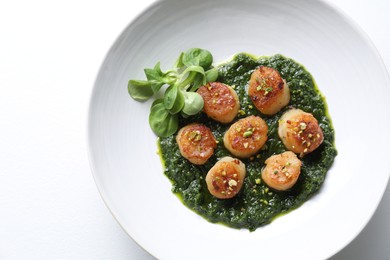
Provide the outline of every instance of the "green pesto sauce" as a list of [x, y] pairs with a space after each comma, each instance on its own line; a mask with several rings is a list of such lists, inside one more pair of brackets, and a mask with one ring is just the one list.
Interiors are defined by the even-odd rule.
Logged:
[[[230, 62], [220, 65], [218, 81], [232, 86], [239, 96], [241, 108], [246, 114], [239, 114], [232, 123], [241, 118], [251, 115], [259, 115], [267, 122], [269, 129], [267, 142], [258, 155], [251, 159], [242, 159], [247, 171], [243, 186], [239, 194], [234, 198], [225, 200], [217, 199], [210, 194], [205, 183], [205, 177], [210, 168], [221, 158], [225, 156], [232, 156], [223, 145], [223, 135], [231, 124], [223, 125], [207, 117], [204, 113], [188, 118], [181, 118], [179, 127], [195, 122], [203, 123], [209, 127], [219, 142], [214, 154], [205, 165], [200, 166], [194, 165], [181, 156], [174, 136], [159, 139], [160, 152], [165, 166], [165, 174], [171, 181], [173, 185], [172, 191], [180, 197], [184, 204], [211, 222], [218, 222], [234, 228], [246, 228], [252, 231], [261, 226], [269, 223], [276, 217], [300, 206], [319, 190], [337, 154], [334, 144], [334, 132], [324, 99], [319, 92], [311, 75], [304, 67], [293, 60], [280, 55], [256, 58], [244, 53], [239, 53]], [[298, 108], [311, 113], [319, 122], [324, 134], [324, 140], [320, 147], [303, 158], [300, 177], [294, 187], [287, 191], [279, 192], [268, 188], [261, 179], [261, 169], [265, 166], [264, 161], [272, 155], [282, 153], [286, 150], [277, 133], [279, 119], [283, 113], [291, 107]], [[273, 116], [262, 115], [253, 105], [247, 94], [248, 82], [253, 71], [261, 65], [277, 69], [290, 88], [291, 98], [289, 105]]]

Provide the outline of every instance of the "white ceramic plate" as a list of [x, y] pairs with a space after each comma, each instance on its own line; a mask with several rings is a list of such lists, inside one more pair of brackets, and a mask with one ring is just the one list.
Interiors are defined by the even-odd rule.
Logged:
[[[155, 3], [130, 24], [118, 38], [109, 52], [97, 77], [90, 105], [89, 124], [89, 145], [92, 170], [99, 190], [108, 207], [127, 233], [146, 250], [159, 259], [247, 259], [283, 259], [323, 259], [331, 256], [343, 248], [361, 231], [375, 211], [385, 189], [389, 176], [388, 148], [390, 144], [388, 133], [390, 126], [389, 110], [390, 84], [386, 70], [374, 47], [363, 33], [346, 17], [322, 1], [256, 0], [219, 0], [213, 1], [169, 0]], [[192, 46], [211, 50], [217, 63], [238, 52], [245, 52], [261, 55], [283, 54], [305, 65], [312, 74], [322, 92], [326, 97], [336, 133], [336, 146], [339, 153], [320, 192], [298, 209], [251, 233], [246, 230], [237, 230], [208, 222], [184, 206], [171, 191], [171, 183], [163, 174], [160, 160], [157, 154], [156, 138], [151, 131], [148, 124], [149, 103], [138, 103], [131, 99], [127, 92], [127, 80], [144, 78], [143, 69], [161, 61], [164, 70], [172, 65], [180, 52]]]

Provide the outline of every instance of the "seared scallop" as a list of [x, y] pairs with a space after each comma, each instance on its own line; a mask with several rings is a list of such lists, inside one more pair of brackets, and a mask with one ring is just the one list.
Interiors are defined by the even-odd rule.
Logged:
[[246, 173], [245, 165], [239, 160], [231, 157], [224, 157], [217, 162], [209, 171], [206, 177], [206, 181], [208, 189], [212, 195], [220, 199], [228, 199], [234, 197], [239, 192], [242, 187], [243, 183]]
[[238, 97], [235, 91], [229, 86], [222, 83], [217, 82], [213, 82], [199, 88], [197, 92], [201, 95], [204, 101], [204, 112], [211, 118], [222, 123], [228, 123], [232, 121], [236, 116], [239, 110], [240, 106]]
[[239, 120], [230, 126], [230, 127], [224, 135], [223, 141], [226, 148], [234, 155], [241, 158], [247, 158], [255, 154], [260, 150], [267, 140], [268, 127], [266, 123], [262, 118], [255, 116], [250, 116]]
[[248, 94], [253, 103], [260, 112], [266, 115], [272, 115], [276, 113], [289, 103], [290, 99], [290, 92], [289, 88], [284, 79], [283, 80], [278, 71], [272, 68], [264, 66], [260, 66], [259, 68], [252, 73], [249, 83]]
[[296, 182], [300, 174], [301, 170], [302, 163], [293, 152], [289, 151], [280, 154], [274, 155], [268, 158], [265, 162], [266, 165], [261, 174], [263, 181], [270, 187], [276, 190], [284, 191], [291, 188]]
[[216, 140], [210, 129], [204, 125], [195, 123], [186, 126], [180, 129], [176, 137], [176, 141], [179, 147], [181, 153], [184, 158], [188, 159], [191, 163], [199, 165], [205, 164], [207, 161], [213, 154], [216, 147]]
[[279, 121], [278, 134], [286, 148], [298, 154], [302, 157], [307, 154], [311, 152], [320, 146], [324, 139], [322, 130], [319, 125], [317, 120], [311, 113], [307, 113], [299, 109], [291, 109], [283, 114]]

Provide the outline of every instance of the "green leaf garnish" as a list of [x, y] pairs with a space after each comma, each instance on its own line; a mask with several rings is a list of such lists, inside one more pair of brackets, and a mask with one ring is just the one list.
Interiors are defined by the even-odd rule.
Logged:
[[189, 116], [192, 115], [194, 115], [198, 113], [202, 110], [204, 105], [204, 101], [200, 94], [199, 94], [195, 92], [184, 92], [184, 106], [182, 110], [183, 113]]
[[131, 97], [136, 100], [139, 101], [144, 101], [148, 100], [152, 95], [153, 97], [154, 92], [152, 89], [151, 83], [149, 81], [135, 80], [129, 80], [128, 85], [128, 91]]
[[196, 66], [200, 66], [206, 69], [210, 67], [212, 63], [213, 59], [212, 55], [209, 51], [198, 48], [193, 48], [186, 51], [183, 56], [182, 59], [183, 64], [187, 66], [187, 67], [195, 65]]
[[216, 81], [216, 80], [218, 77], [218, 70], [217, 68], [213, 68], [205, 72], [206, 76], [206, 81], [208, 82], [212, 82]]
[[174, 134], [177, 130], [178, 126], [179, 116], [186, 117], [194, 115], [200, 112], [203, 108], [204, 102], [201, 96], [195, 92], [199, 87], [209, 82], [215, 81], [218, 76], [218, 70], [212, 67], [213, 58], [210, 52], [206, 50], [198, 48], [192, 48], [180, 54], [172, 69], [163, 72], [158, 61], [153, 68], [145, 68], [144, 71], [147, 80], [130, 80], [128, 84], [128, 91], [131, 97], [138, 101], [145, 101], [157, 94], [164, 85], [168, 86], [165, 91], [163, 98], [155, 100], [152, 105], [149, 117], [149, 123], [151, 128], [155, 134], [161, 137], [165, 137]]
[[182, 109], [184, 105], [184, 96], [182, 92], [178, 89], [177, 85], [173, 85], [173, 86], [168, 87], [164, 95], [164, 105], [167, 110], [172, 114], [176, 114], [180, 112]]
[[164, 104], [163, 99], [158, 99], [152, 104], [150, 113], [149, 118], [149, 123], [152, 130], [157, 136], [161, 137], [165, 137], [169, 136], [173, 134], [177, 131], [178, 125], [178, 116], [177, 114], [173, 115], [165, 108]]

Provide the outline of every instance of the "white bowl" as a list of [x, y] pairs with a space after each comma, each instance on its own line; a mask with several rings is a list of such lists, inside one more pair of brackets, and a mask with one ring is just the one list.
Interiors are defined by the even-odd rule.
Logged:
[[[252, 259], [256, 258], [323, 259], [331, 256], [340, 250], [356, 237], [372, 216], [383, 194], [389, 178], [389, 163], [387, 149], [390, 145], [390, 140], [387, 136], [390, 125], [389, 110], [390, 84], [386, 69], [372, 44], [357, 26], [342, 14], [323, 1], [255, 0], [217, 0], [213, 1], [168, 0], [156, 2], [133, 21], [114, 43], [100, 69], [91, 99], [89, 117], [89, 152], [92, 171], [102, 197], [114, 216], [128, 234], [148, 252], [160, 259]], [[173, 64], [180, 52], [192, 47], [210, 49], [216, 62], [224, 60], [238, 52], [245, 52], [257, 55], [270, 55], [279, 53], [292, 58], [304, 65], [314, 77], [321, 91], [326, 97], [336, 134], [337, 157], [320, 192], [299, 208], [252, 233], [246, 230], [238, 230], [210, 223], [183, 205], [171, 191], [171, 183], [163, 174], [155, 137], [149, 127], [148, 118], [150, 103], [138, 103], [131, 99], [127, 92], [127, 80], [144, 78], [143, 69], [160, 61], [164, 70]]]

